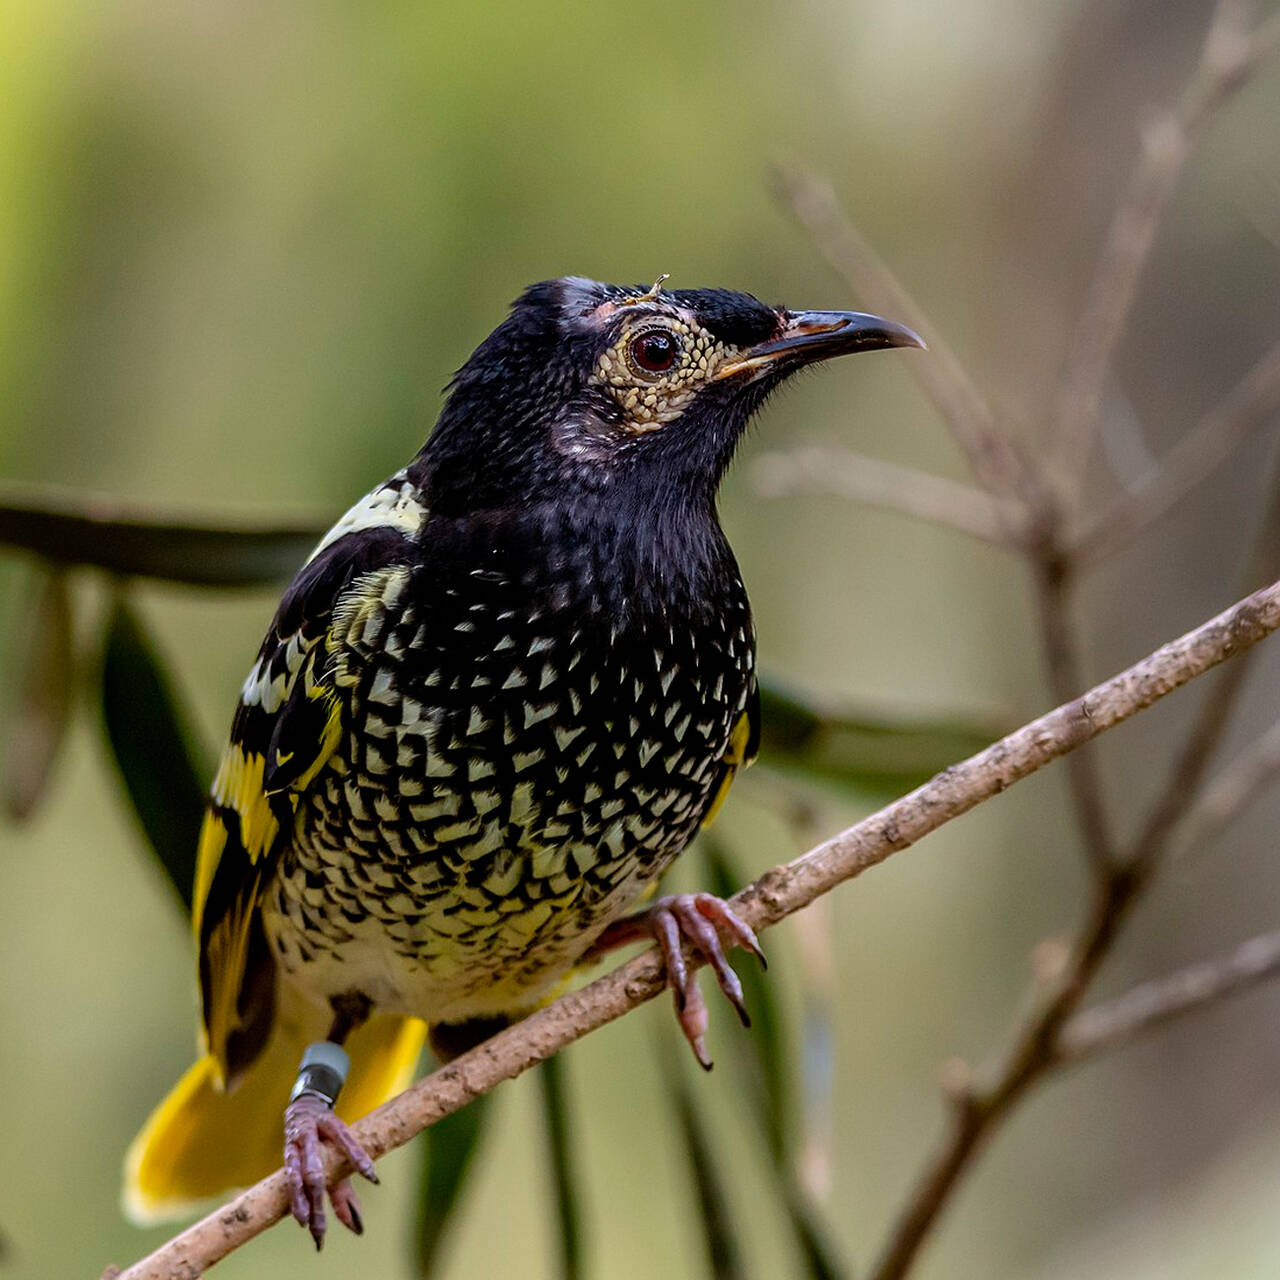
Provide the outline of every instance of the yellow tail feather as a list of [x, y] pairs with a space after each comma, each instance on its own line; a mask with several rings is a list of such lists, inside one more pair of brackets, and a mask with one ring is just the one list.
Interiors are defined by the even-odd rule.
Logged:
[[[282, 1119], [302, 1053], [310, 1037], [278, 1023], [265, 1049], [231, 1093], [218, 1090], [215, 1061], [208, 1055], [195, 1063], [154, 1111], [126, 1153], [122, 1201], [126, 1215], [140, 1226], [192, 1213], [208, 1200], [262, 1179], [281, 1165], [283, 1140]], [[345, 1045], [351, 1059], [351, 1072], [336, 1109], [347, 1122], [363, 1116], [409, 1085], [425, 1039], [426, 1025], [417, 1019], [381, 1014], [351, 1035]]]

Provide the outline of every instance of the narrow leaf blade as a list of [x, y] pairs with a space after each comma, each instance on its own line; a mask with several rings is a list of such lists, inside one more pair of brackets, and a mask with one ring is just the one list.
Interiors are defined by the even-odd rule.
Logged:
[[113, 755], [138, 820], [173, 885], [190, 911], [198, 838], [205, 807], [205, 779], [209, 776], [194, 747], [186, 716], [159, 655], [132, 607], [121, 597], [108, 623], [102, 668], [101, 701], [104, 726]]
[[[737, 965], [752, 1026], [748, 1034], [738, 1039], [744, 1050], [737, 1060], [746, 1072], [750, 1109], [767, 1147], [771, 1172], [805, 1267], [802, 1274], [812, 1280], [842, 1280], [846, 1273], [830, 1243], [817, 1208], [797, 1177], [792, 1129], [793, 1105], [785, 1025], [773, 985], [755, 964]], [[704, 832], [700, 844], [712, 893], [728, 899], [742, 883], [722, 842]]]
[[826, 1229], [819, 1221], [813, 1205], [797, 1184], [794, 1178], [785, 1179], [780, 1175], [780, 1189], [805, 1268], [805, 1275], [811, 1280], [846, 1280], [849, 1274], [834, 1252]]
[[419, 1203], [415, 1234], [417, 1273], [424, 1278], [431, 1276], [453, 1215], [461, 1201], [482, 1137], [491, 1098], [483, 1095], [472, 1100], [468, 1105], [437, 1122], [424, 1136]]
[[35, 553], [57, 564], [94, 566], [124, 576], [140, 576], [205, 586], [245, 586], [276, 582], [290, 577], [307, 557], [323, 530], [317, 523], [242, 528], [176, 519], [78, 495], [6, 489], [0, 491], [0, 544]]
[[761, 681], [762, 738], [761, 760], [781, 769], [792, 769], [864, 790], [899, 792], [919, 784], [949, 765], [978, 751], [1005, 732], [995, 717], [961, 716], [908, 718], [824, 701], [774, 677]]
[[555, 1055], [542, 1063], [537, 1072], [547, 1133], [563, 1280], [580, 1280], [583, 1273], [583, 1218], [572, 1156], [569, 1115], [564, 1064], [561, 1055]]
[[659, 1048], [659, 1055], [674, 1116], [687, 1160], [698, 1205], [708, 1275], [714, 1280], [746, 1280], [747, 1274], [732, 1222], [725, 1187], [714, 1153], [671, 1045], [669, 1033], [662, 1036]]
[[65, 573], [56, 570], [44, 573], [42, 581], [33, 584], [30, 593], [34, 605], [22, 621], [24, 634], [14, 651], [12, 662], [16, 680], [6, 721], [3, 748], [3, 785], [5, 809], [11, 818], [19, 822], [31, 817], [45, 793], [69, 724], [75, 680], [70, 597]]
[[[752, 1099], [752, 1113], [759, 1124], [773, 1158], [781, 1160], [786, 1152], [786, 1128], [791, 1106], [784, 1026], [773, 988], [757, 963], [749, 958], [747, 962], [736, 964], [752, 1026], [749, 1034], [744, 1037], [744, 1066]], [[727, 900], [740, 888], [742, 882], [731, 862], [724, 844], [711, 833], [704, 833], [700, 842], [710, 893]]]

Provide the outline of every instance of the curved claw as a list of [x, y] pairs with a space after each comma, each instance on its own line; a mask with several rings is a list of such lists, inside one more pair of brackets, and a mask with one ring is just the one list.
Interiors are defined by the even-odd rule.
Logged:
[[[327, 1229], [327, 1218], [325, 1208], [326, 1172], [322, 1143], [326, 1142], [340, 1150], [360, 1174], [374, 1184], [379, 1181], [373, 1161], [356, 1140], [344, 1122], [335, 1115], [325, 1100], [312, 1093], [303, 1093], [289, 1104], [285, 1113], [284, 1167], [289, 1184], [291, 1212], [299, 1224], [308, 1229], [318, 1250], [322, 1248]], [[358, 1235], [364, 1230], [359, 1201], [348, 1179], [342, 1179], [328, 1194], [338, 1220]]]
[[709, 1071], [713, 1064], [706, 1051], [704, 1038], [708, 1023], [707, 1008], [697, 983], [696, 972], [688, 967], [681, 945], [687, 941], [703, 956], [715, 974], [720, 988], [747, 1028], [751, 1025], [740, 980], [725, 955], [721, 935], [722, 931], [732, 943], [752, 952], [767, 968], [767, 963], [755, 933], [722, 899], [707, 893], [673, 895], [659, 899], [645, 912], [614, 922], [592, 948], [594, 954], [648, 935], [656, 940], [662, 953], [681, 1028], [700, 1064]]
[[330, 1198], [334, 1211], [340, 1222], [356, 1235], [363, 1235], [364, 1228], [360, 1202], [349, 1178], [344, 1178], [331, 1189]]

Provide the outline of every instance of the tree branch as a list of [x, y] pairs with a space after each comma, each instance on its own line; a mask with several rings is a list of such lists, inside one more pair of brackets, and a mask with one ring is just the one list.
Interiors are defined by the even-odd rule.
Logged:
[[1115, 215], [1076, 329], [1057, 403], [1057, 428], [1053, 434], [1055, 463], [1067, 493], [1078, 493], [1096, 432], [1106, 380], [1167, 202], [1196, 140], [1226, 101], [1246, 83], [1253, 70], [1270, 56], [1280, 38], [1280, 15], [1269, 20], [1250, 33], [1248, 26], [1249, 5], [1240, 0], [1218, 0], [1196, 72], [1177, 105], [1145, 131], [1140, 158]]
[[[772, 925], [1064, 754], [1127, 719], [1280, 627], [1280, 580], [1255, 593], [1082, 696], [1028, 724], [787, 865], [773, 868], [734, 898], [734, 908], [756, 929]], [[660, 993], [665, 985], [659, 958], [652, 949], [499, 1034], [413, 1086], [353, 1126], [357, 1139], [376, 1159], [403, 1144], [436, 1121]], [[195, 1280], [216, 1262], [282, 1218], [288, 1205], [284, 1177], [279, 1171], [179, 1235], [121, 1275], [119, 1280]], [[327, 1156], [330, 1179], [350, 1171], [332, 1150]]]
[[[1093, 714], [1091, 701], [1069, 702], [1085, 679], [1071, 608], [1076, 572], [1166, 511], [1272, 412], [1280, 391], [1280, 349], [1263, 358], [1230, 397], [1130, 493], [1073, 540], [1067, 530], [1079, 516], [1082, 488], [1112, 362], [1166, 203], [1191, 147], [1214, 113], [1280, 41], [1280, 14], [1249, 33], [1248, 6], [1238, 0], [1218, 0], [1197, 72], [1175, 109], [1148, 132], [1140, 160], [1111, 227], [1067, 361], [1052, 434], [1059, 474], [1045, 473], [1023, 456], [951, 352], [941, 346], [909, 297], [844, 217], [829, 186], [802, 175], [781, 174], [779, 185], [816, 246], [859, 294], [890, 308], [929, 335], [937, 358], [912, 364], [990, 496], [1017, 504], [1022, 518], [1002, 528], [1003, 543], [1021, 547], [1035, 578], [1048, 681], [1055, 700]], [[1142, 892], [1165, 859], [1214, 812], [1195, 805], [1199, 790], [1244, 682], [1247, 664], [1240, 661], [1221, 673], [1175, 758], [1166, 783], [1124, 859], [1107, 815], [1098, 767], [1089, 747], [1068, 757], [1069, 782], [1093, 876], [1093, 902], [1070, 947], [1059, 948], [1057, 968], [1046, 977], [1036, 1006], [1020, 1024], [999, 1067], [980, 1085], [962, 1063], [947, 1073], [954, 1106], [950, 1133], [917, 1181], [871, 1280], [902, 1280], [973, 1158], [1031, 1086], [1057, 1063], [1059, 1041]], [[1251, 795], [1264, 785], [1265, 761], [1254, 760], [1252, 773], [1236, 782]], [[848, 488], [857, 497], [874, 500], [863, 478]], [[1265, 554], [1274, 511], [1258, 544]], [[918, 486], [908, 500], [920, 505]]]
[[[1046, 678], [1052, 698], [1064, 703], [1085, 685], [1072, 609], [1071, 588], [1074, 577], [1072, 565], [1048, 541], [1028, 557], [1034, 578]], [[1115, 855], [1096, 749], [1087, 745], [1070, 756], [1066, 762], [1071, 800], [1075, 809], [1085, 856], [1095, 877], [1105, 879]]]
[[[1145, 872], [1170, 853], [1169, 842], [1194, 811], [1200, 786], [1210, 763], [1227, 730], [1232, 712], [1242, 692], [1254, 655], [1248, 654], [1217, 673], [1163, 788], [1133, 846], [1131, 864]], [[1255, 535], [1244, 575], [1244, 583], [1271, 579], [1280, 569], [1280, 486], [1272, 476], [1266, 511]]]
[[[1217, 673], [1160, 791], [1124, 860], [1113, 851], [1099, 791], [1093, 790], [1102, 856], [1090, 849], [1096, 892], [1088, 915], [1070, 947], [1060, 947], [1056, 970], [1045, 977], [1045, 992], [1014, 1033], [1013, 1046], [987, 1086], [978, 1089], [963, 1063], [947, 1073], [955, 1106], [951, 1131], [918, 1179], [871, 1280], [902, 1280], [972, 1159], [1033, 1084], [1054, 1067], [1059, 1038], [1154, 873], [1184, 844], [1179, 838], [1199, 830], [1210, 834], [1208, 811], [1201, 809], [1216, 789], [1197, 800], [1200, 787], [1240, 695], [1254, 655], [1250, 651]], [[1051, 678], [1075, 680], [1075, 653], [1064, 588], [1072, 569], [1068, 560], [1060, 560], [1058, 584], [1042, 581], [1042, 623]], [[1247, 580], [1255, 581], [1276, 571], [1276, 536], [1280, 528], [1280, 490], [1276, 490], [1250, 554]], [[1042, 576], [1054, 569], [1055, 549], [1052, 537], [1030, 558]], [[1099, 787], [1097, 774], [1081, 772], [1070, 777], [1085, 817], [1083, 789]], [[1043, 599], [1047, 588], [1057, 591], [1055, 598]], [[1084, 753], [1076, 752], [1067, 761], [1073, 763]]]
[[755, 490], [767, 498], [819, 492], [843, 497], [945, 526], [1000, 547], [1017, 548], [1026, 544], [1025, 517], [1021, 504], [974, 487], [898, 464], [839, 448], [809, 446], [791, 450], [767, 452], [755, 460], [751, 472]]
[[1130, 1041], [1172, 1019], [1229, 996], [1239, 993], [1280, 974], [1280, 930], [1251, 938], [1224, 955], [1189, 966], [1163, 978], [1144, 983], [1117, 998], [1074, 1015], [1063, 1028], [1055, 1045], [1055, 1065], [1063, 1066], [1079, 1062]]
[[1100, 865], [1095, 896], [1087, 918], [1070, 948], [1064, 949], [1056, 972], [1045, 976], [1046, 993], [1015, 1032], [1012, 1047], [987, 1086], [978, 1088], [967, 1074], [961, 1086], [951, 1090], [955, 1104], [952, 1130], [918, 1181], [871, 1280], [902, 1280], [972, 1159], [1033, 1085], [1056, 1067], [1061, 1035], [1116, 941], [1133, 908], [1169, 850], [1169, 837], [1192, 801], [1241, 688], [1249, 654], [1219, 673], [1218, 688], [1208, 698], [1127, 860]]
[[973, 1154], [989, 1137], [1033, 1078], [1038, 1078], [1123, 1043], [1175, 1017], [1245, 989], [1280, 973], [1280, 932], [1251, 939], [1226, 957], [1187, 968], [1169, 977], [1143, 985], [1112, 1001], [1071, 1017], [1045, 1038], [1026, 1042], [1035, 1047], [1021, 1075], [1007, 1074], [999, 1087], [988, 1093], [974, 1093], [968, 1069], [960, 1062], [948, 1064], [949, 1091], [955, 1104], [952, 1134], [921, 1179], [886, 1253], [870, 1274], [872, 1280], [906, 1275], [926, 1234]]

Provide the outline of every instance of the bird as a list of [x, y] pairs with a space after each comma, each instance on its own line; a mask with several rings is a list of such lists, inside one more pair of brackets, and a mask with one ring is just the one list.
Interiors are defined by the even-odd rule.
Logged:
[[661, 875], [717, 812], [736, 774], [755, 757], [761, 733], [754, 625], [742, 576], [717, 516], [717, 490], [751, 418], [774, 389], [800, 369], [843, 353], [925, 345], [909, 327], [863, 312], [786, 310], [739, 291], [611, 285], [569, 275], [529, 286], [451, 380], [437, 422], [417, 456], [338, 519], [287, 588], [241, 691], [199, 836], [193, 916], [201, 1003], [200, 1056], [146, 1122], [126, 1154], [123, 1207], [139, 1223], [176, 1216], [284, 1165], [293, 1215], [321, 1247], [327, 1228], [326, 1193], [336, 1218], [359, 1235], [364, 1218], [350, 1178], [325, 1188], [323, 1147], [334, 1146], [371, 1182], [377, 1173], [347, 1124], [408, 1085], [426, 1040], [445, 1058], [545, 1003], [582, 964], [640, 938], [658, 942], [682, 1030], [705, 1067], [707, 1011], [683, 948], [700, 953], [745, 1021], [740, 983], [725, 954], [726, 943], [763, 955], [752, 931], [725, 902], [706, 893], [652, 896]]

